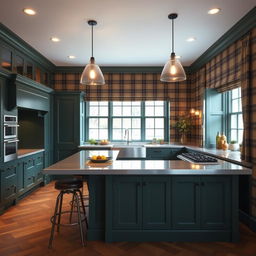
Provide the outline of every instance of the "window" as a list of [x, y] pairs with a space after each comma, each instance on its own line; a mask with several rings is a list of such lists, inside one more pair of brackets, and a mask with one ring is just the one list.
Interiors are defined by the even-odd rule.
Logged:
[[243, 135], [243, 122], [242, 111], [241, 92], [241, 88], [236, 88], [229, 92], [229, 97], [228, 95], [229, 101], [229, 114], [228, 112], [229, 118], [229, 135], [230, 141], [234, 140], [238, 142], [238, 143], [242, 143]]
[[154, 138], [168, 140], [168, 127], [169, 123], [168, 112], [168, 103], [163, 101], [154, 101], [140, 102], [142, 101], [126, 102], [115, 101], [113, 102], [91, 102], [87, 103], [87, 114], [86, 123], [87, 130], [86, 140], [93, 139], [99, 140], [104, 139], [108, 139], [112, 141], [125, 141], [125, 130], [129, 128], [130, 134], [130, 139], [133, 141], [149, 141]]
[[210, 148], [216, 146], [216, 140], [215, 140], [217, 132], [221, 132], [227, 135], [228, 143], [232, 141], [236, 141], [241, 145], [243, 138], [243, 118], [242, 113], [241, 92], [241, 88], [237, 88], [230, 91], [220, 93], [214, 89], [207, 89], [205, 97], [205, 107], [204, 105], [205, 113], [205, 124], [204, 128], [205, 136], [205, 146]]

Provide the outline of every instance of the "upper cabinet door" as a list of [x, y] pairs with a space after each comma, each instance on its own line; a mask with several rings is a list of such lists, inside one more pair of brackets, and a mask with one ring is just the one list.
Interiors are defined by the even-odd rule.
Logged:
[[200, 226], [200, 177], [192, 176], [172, 176], [172, 213], [173, 213], [172, 217], [172, 221], [174, 229], [198, 229]]
[[142, 181], [143, 193], [143, 229], [170, 229], [171, 218], [170, 207], [171, 202], [170, 197], [170, 177], [162, 176], [145, 176]]
[[230, 216], [231, 216], [230, 208], [231, 210], [231, 188], [230, 181], [229, 177], [215, 176], [209, 177], [202, 177], [201, 180], [201, 224], [202, 228], [211, 229], [226, 229], [230, 227], [231, 220]]
[[142, 178], [138, 176], [117, 176], [113, 178], [113, 200], [112, 204], [113, 210], [112, 208], [113, 218], [113, 229], [141, 229], [142, 227]]

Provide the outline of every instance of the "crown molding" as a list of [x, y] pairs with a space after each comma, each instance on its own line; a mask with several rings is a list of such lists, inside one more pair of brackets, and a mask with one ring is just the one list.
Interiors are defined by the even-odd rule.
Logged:
[[190, 68], [191, 72], [194, 72], [198, 70], [204, 65], [217, 55], [220, 53], [233, 43], [241, 38], [252, 29], [256, 26], [256, 7], [252, 9], [241, 19], [222, 36], [211, 46], [195, 61], [191, 64]]
[[15, 50], [20, 51], [24, 54], [31, 58], [31, 59], [50, 71], [54, 70], [55, 66], [52, 62], [51, 62], [45, 57], [31, 46], [22, 39], [8, 28], [2, 23], [0, 23], [0, 39], [7, 44], [14, 48]]

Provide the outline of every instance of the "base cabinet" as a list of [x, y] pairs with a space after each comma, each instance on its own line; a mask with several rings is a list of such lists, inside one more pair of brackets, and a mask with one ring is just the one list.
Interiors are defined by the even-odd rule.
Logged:
[[8, 207], [24, 196], [24, 194], [28, 192], [36, 186], [43, 182], [43, 177], [42, 170], [44, 167], [44, 152], [40, 152], [20, 159], [14, 160], [5, 164], [1, 168], [1, 191], [0, 214]]
[[[238, 193], [236, 192], [238, 187], [238, 176], [194, 175], [176, 175], [170, 176], [166, 175], [158, 176], [149, 175], [117, 176], [105, 176], [106, 181], [105, 188], [105, 240], [109, 242], [116, 241], [237, 241], [239, 238], [238, 215]], [[91, 208], [90, 213], [97, 209]]]
[[196, 176], [184, 177], [178, 176], [172, 178], [172, 201], [173, 215], [172, 220], [174, 228], [179, 229], [226, 229], [230, 228], [231, 216], [230, 212], [231, 206], [231, 194], [230, 179], [227, 177], [218, 176], [206, 177], [194, 177]]
[[124, 177], [113, 177], [113, 228], [116, 229], [168, 229], [170, 222], [170, 185], [168, 178], [160, 177], [140, 177], [138, 176], [128, 177], [122, 176]]

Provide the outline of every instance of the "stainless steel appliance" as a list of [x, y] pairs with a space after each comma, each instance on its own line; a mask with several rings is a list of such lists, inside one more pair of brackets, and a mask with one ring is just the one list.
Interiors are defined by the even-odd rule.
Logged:
[[19, 140], [17, 138], [13, 138], [15, 139], [4, 140], [4, 162], [5, 162], [16, 159], [17, 158], [18, 142]]
[[8, 139], [17, 138], [18, 129], [17, 116], [5, 115], [4, 116], [4, 140]]
[[4, 162], [5, 162], [16, 159], [17, 158], [18, 142], [19, 141], [17, 137], [18, 137], [18, 129], [17, 116], [9, 115], [4, 115]]

